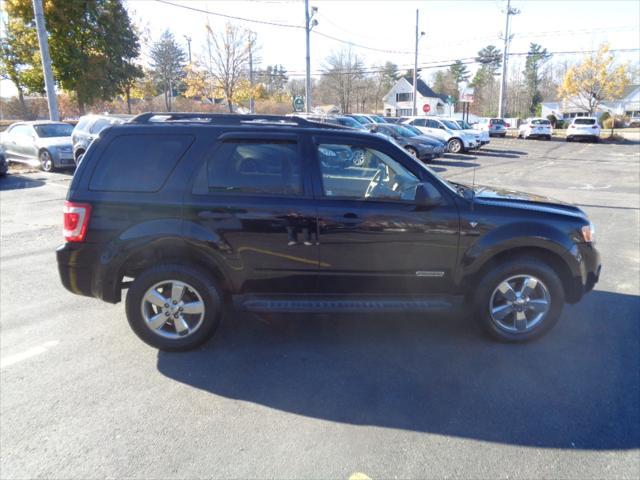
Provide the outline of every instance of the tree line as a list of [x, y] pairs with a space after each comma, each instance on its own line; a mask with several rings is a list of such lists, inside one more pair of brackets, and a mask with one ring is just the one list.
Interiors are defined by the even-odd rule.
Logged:
[[[184, 109], [234, 112], [248, 105], [250, 98], [255, 99], [258, 111], [266, 113], [286, 113], [292, 110], [291, 97], [304, 96], [304, 77], [292, 75], [280, 64], [260, 68], [260, 43], [253, 32], [229, 23], [217, 31], [207, 25], [205, 41], [200, 52], [188, 56], [171, 31], [167, 30], [154, 40], [140, 40], [145, 36], [133, 23], [121, 0], [45, 0], [44, 7], [54, 74], [59, 87], [76, 105], [78, 114], [83, 114], [89, 106], [130, 112], [153, 108], [150, 102], [160, 100], [164, 110]], [[577, 65], [551, 62], [552, 56], [543, 46], [532, 42], [522, 65], [510, 60], [511, 70], [508, 77], [507, 116], [539, 116], [542, 99], [559, 96], [577, 102], [591, 114], [603, 100], [619, 95], [629, 79], [628, 70], [616, 63], [606, 44]], [[383, 111], [382, 98], [401, 76], [412, 80], [413, 70], [401, 70], [393, 61], [367, 66], [363, 57], [347, 47], [332, 52], [323, 62], [320, 74], [312, 80], [313, 104], [318, 105], [336, 105], [343, 113]], [[29, 116], [25, 95], [45, 94], [42, 70], [31, 0], [3, 0], [7, 16], [3, 37], [0, 41], [0, 76], [13, 81], [24, 118]], [[475, 89], [471, 112], [484, 116], [495, 116], [497, 112], [502, 54], [493, 44], [479, 50], [473, 62], [455, 61], [447, 67], [434, 71], [423, 70], [418, 73], [438, 93], [459, 101], [461, 86]], [[144, 43], [148, 52], [148, 63], [140, 59]], [[479, 66], [472, 76], [469, 68], [469, 62]]]

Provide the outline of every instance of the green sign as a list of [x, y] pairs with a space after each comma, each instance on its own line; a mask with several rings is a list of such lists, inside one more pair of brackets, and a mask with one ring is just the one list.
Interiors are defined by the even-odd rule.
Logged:
[[454, 100], [452, 96], [450, 95], [448, 96], [447, 97], [447, 103], [449, 104], [451, 104], [455, 103], [452, 101]]
[[294, 111], [298, 112], [302, 112], [304, 110], [305, 104], [304, 97], [300, 96], [295, 96], [293, 99], [293, 107]]

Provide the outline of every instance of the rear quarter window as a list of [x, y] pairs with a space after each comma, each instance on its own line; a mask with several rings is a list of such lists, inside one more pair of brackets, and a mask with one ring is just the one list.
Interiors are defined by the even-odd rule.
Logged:
[[123, 135], [115, 137], [104, 150], [95, 168], [90, 181], [89, 189], [93, 191], [134, 192], [150, 193], [158, 191], [166, 181], [178, 162], [193, 142], [194, 137], [189, 135], [151, 135]]

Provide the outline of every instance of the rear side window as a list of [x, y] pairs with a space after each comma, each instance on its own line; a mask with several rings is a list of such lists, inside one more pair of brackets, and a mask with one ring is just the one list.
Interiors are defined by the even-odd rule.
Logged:
[[596, 124], [596, 120], [591, 118], [577, 118], [574, 120], [574, 124], [581, 125], [594, 125]]
[[194, 140], [194, 136], [186, 135], [124, 135], [114, 138], [104, 151], [101, 156], [90, 181], [90, 191], [155, 192], [161, 188], [173, 170], [175, 166]]
[[86, 116], [83, 117], [81, 117], [75, 127], [78, 131], [84, 131], [89, 123], [92, 117]]
[[98, 134], [99, 133], [105, 128], [111, 125], [111, 122], [106, 119], [100, 118], [95, 121], [95, 123], [91, 126], [90, 131], [90, 133], [94, 134]]
[[301, 162], [298, 147], [298, 143], [294, 140], [261, 140], [251, 141], [232, 140], [224, 142], [222, 148], [209, 160], [207, 169], [208, 187], [209, 192], [233, 192], [257, 194], [298, 195], [302, 194]]

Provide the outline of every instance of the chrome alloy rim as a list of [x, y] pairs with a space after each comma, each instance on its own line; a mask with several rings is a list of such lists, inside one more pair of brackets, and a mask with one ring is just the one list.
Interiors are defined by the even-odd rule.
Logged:
[[167, 280], [156, 284], [147, 290], [141, 304], [141, 310], [146, 326], [153, 332], [162, 337], [170, 339], [177, 339], [184, 338], [195, 333], [201, 326], [204, 320], [205, 308], [202, 298], [196, 289], [185, 282], [174, 280]]
[[489, 309], [492, 320], [497, 327], [510, 333], [520, 334], [530, 332], [540, 324], [546, 316], [550, 308], [551, 302], [551, 297], [547, 288], [538, 278], [528, 275], [518, 275], [509, 278], [500, 283], [494, 290], [490, 299]]

